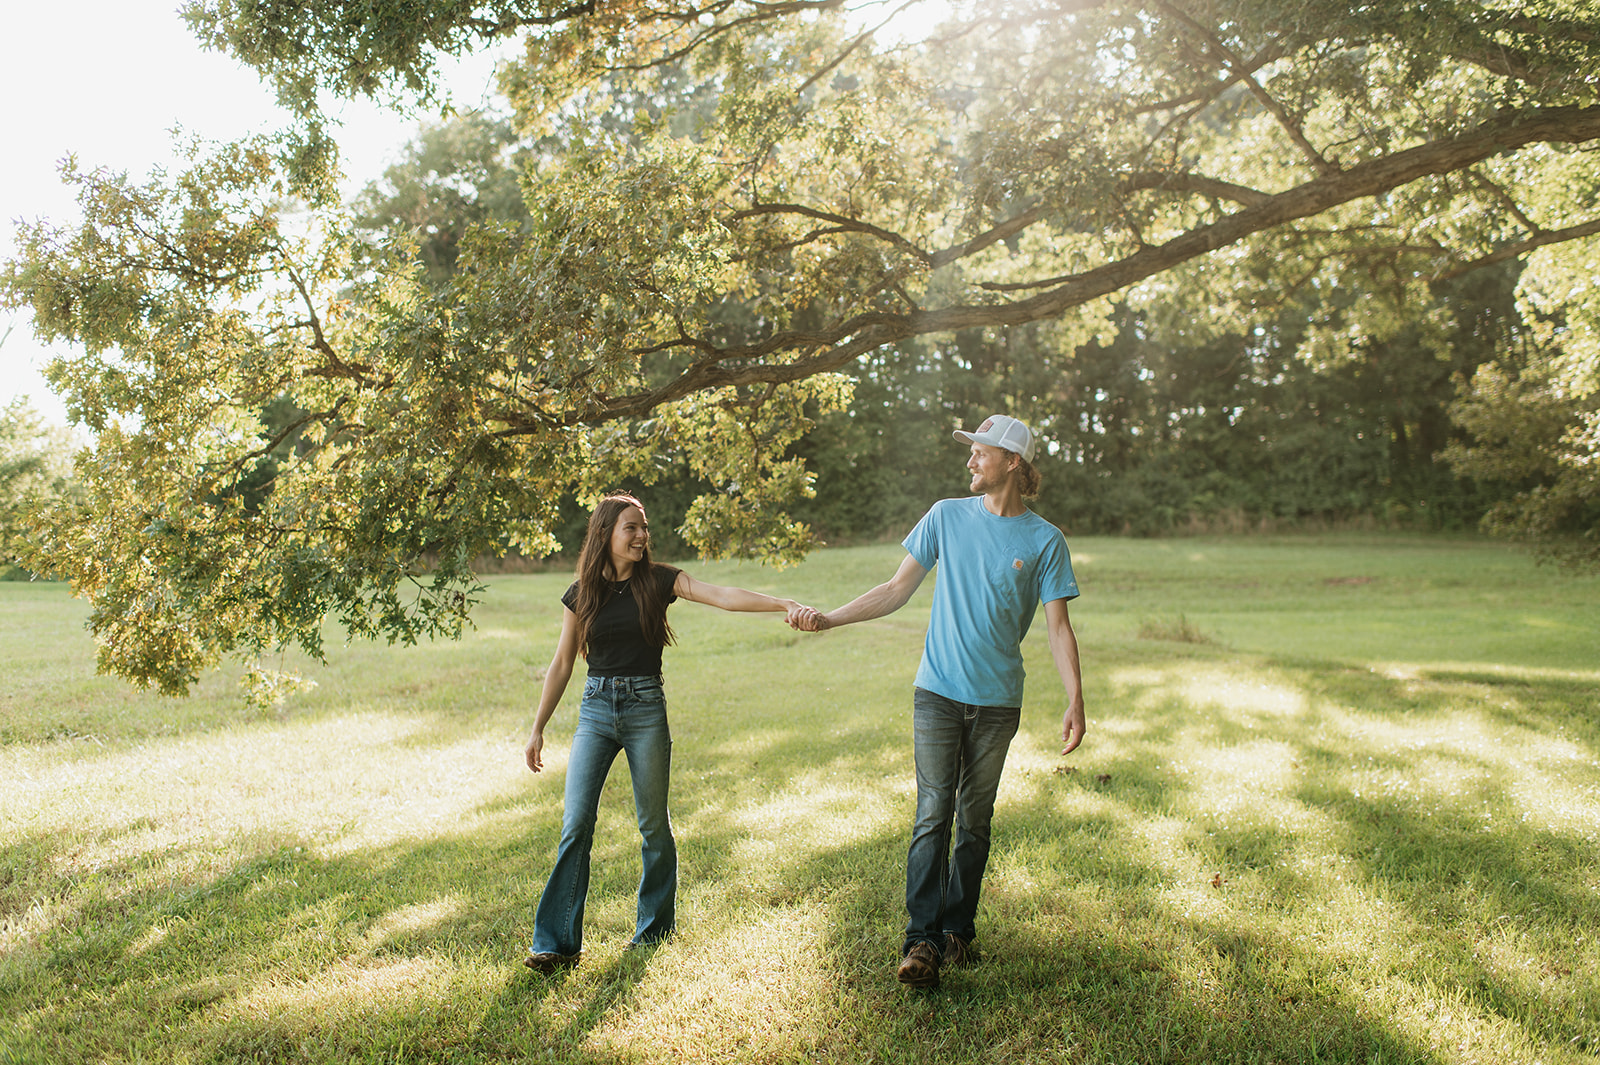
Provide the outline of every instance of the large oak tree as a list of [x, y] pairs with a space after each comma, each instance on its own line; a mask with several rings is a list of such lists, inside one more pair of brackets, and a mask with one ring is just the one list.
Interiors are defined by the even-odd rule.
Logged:
[[[705, 551], [798, 558], [809, 534], [783, 512], [810, 484], [788, 447], [807, 429], [805, 411], [849, 402], [843, 370], [864, 354], [911, 337], [1028, 325], [1064, 353], [1106, 332], [1112, 297], [1183, 315], [1196, 333], [1232, 326], [1305, 290], [1361, 283], [1384, 291], [1306, 340], [1307, 357], [1335, 359], [1355, 338], [1404, 326], [1409, 294], [1507, 258], [1532, 258], [1546, 302], [1595, 255], [1600, 15], [1579, 0], [1330, 4], [1319, 0], [985, 0], [913, 22], [929, 1], [483, 2], [200, 0], [189, 14], [202, 38], [260, 69], [305, 119], [298, 133], [196, 154], [190, 170], [140, 186], [112, 173], [68, 171], [81, 188], [82, 224], [28, 227], [3, 281], [11, 302], [31, 306], [40, 331], [84, 348], [51, 372], [99, 441], [82, 470], [84, 501], [55, 515], [39, 554], [93, 600], [103, 668], [178, 692], [221, 655], [297, 641], [315, 653], [330, 614], [353, 633], [408, 640], [458, 630], [473, 601], [472, 556], [510, 544], [548, 551], [557, 501], [684, 460], [714, 488], [691, 509], [683, 532]], [[326, 200], [331, 147], [319, 110], [331, 94], [428, 99], [435, 59], [516, 33], [528, 51], [503, 79], [520, 124], [562, 148], [530, 155], [524, 174], [525, 224], [479, 226], [459, 239], [453, 276], [430, 284], [407, 249], [371, 249]], [[1558, 297], [1573, 388], [1593, 388], [1592, 298], [1574, 286]], [[261, 411], [293, 409], [263, 438]]]

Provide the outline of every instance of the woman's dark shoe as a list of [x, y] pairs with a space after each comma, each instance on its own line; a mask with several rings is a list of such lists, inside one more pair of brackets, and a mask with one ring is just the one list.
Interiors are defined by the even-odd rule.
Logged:
[[541, 952], [531, 953], [524, 959], [524, 964], [530, 969], [543, 974], [550, 974], [557, 971], [577, 966], [581, 954], [565, 955], [553, 952]]

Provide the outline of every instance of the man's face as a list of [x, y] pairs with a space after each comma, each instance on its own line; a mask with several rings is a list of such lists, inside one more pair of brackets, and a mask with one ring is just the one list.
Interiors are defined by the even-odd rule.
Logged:
[[986, 493], [1002, 488], [1005, 484], [1016, 457], [1009, 452], [989, 445], [973, 443], [967, 467], [972, 474], [970, 491], [974, 493]]

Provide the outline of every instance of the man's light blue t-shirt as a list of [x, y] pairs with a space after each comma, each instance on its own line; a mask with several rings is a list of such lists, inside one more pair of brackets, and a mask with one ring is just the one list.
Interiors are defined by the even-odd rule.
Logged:
[[957, 702], [988, 706], [1021, 707], [1025, 672], [1020, 647], [1040, 603], [1079, 595], [1065, 538], [1056, 527], [1030, 511], [1013, 518], [990, 514], [982, 496], [937, 501], [902, 543], [906, 550], [926, 571], [938, 567], [932, 613], [915, 684]]

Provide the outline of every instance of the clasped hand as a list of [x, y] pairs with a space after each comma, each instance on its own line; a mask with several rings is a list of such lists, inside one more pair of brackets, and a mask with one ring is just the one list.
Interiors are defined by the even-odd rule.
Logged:
[[826, 615], [814, 608], [797, 604], [787, 612], [786, 620], [791, 627], [797, 631], [812, 632], [822, 631], [829, 627]]

